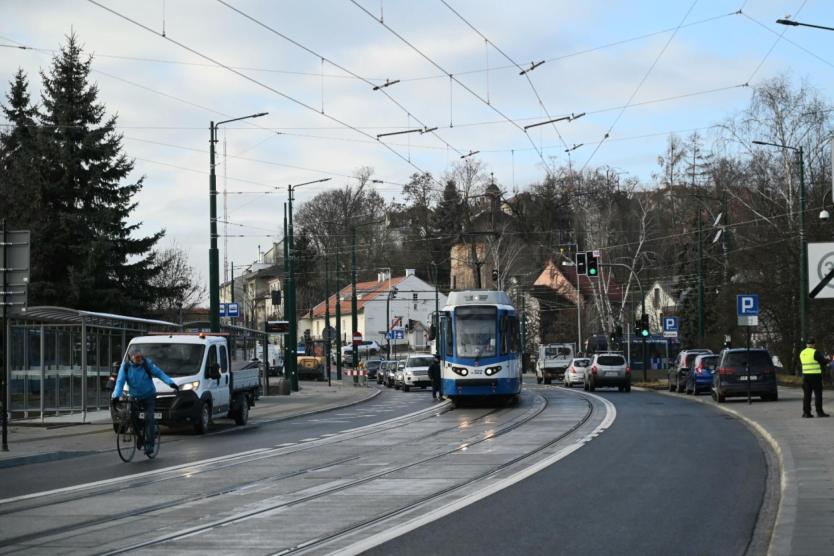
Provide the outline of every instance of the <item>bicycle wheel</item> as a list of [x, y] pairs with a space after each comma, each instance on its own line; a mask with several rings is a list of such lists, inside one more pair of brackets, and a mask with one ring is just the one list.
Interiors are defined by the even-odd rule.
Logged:
[[123, 462], [130, 462], [134, 457], [136, 450], [136, 435], [135, 435], [132, 424], [122, 424], [119, 432], [116, 436], [118, 453]]
[[151, 453], [146, 452], [146, 456], [150, 459], [154, 459], [158, 454], [160, 449], [161, 437], [160, 432], [158, 424], [155, 429], [154, 440], [154, 449]]

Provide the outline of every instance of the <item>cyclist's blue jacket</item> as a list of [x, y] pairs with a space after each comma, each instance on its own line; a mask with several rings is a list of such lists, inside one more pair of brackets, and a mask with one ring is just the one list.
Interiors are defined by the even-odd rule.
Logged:
[[142, 364], [138, 365], [132, 362], [128, 363], [123, 361], [120, 367], [113, 393], [113, 398], [119, 398], [123, 391], [126, 381], [129, 388], [129, 392], [131, 396], [137, 399], [142, 400], [155, 397], [156, 391], [153, 381], [149, 375], [148, 370], [155, 377], [172, 386], [176, 383], [148, 358], [145, 358]]

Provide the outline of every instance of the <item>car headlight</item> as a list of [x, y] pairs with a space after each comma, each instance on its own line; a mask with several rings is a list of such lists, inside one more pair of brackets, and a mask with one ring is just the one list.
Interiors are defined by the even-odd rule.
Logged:
[[467, 376], [469, 373], [468, 369], [461, 367], [452, 367], [452, 371], [461, 376]]
[[485, 373], [487, 376], [491, 376], [501, 371], [502, 367], [500, 366], [495, 366], [493, 367], [489, 367], [485, 369]]
[[179, 386], [180, 391], [188, 391], [195, 390], [199, 389], [200, 383], [200, 381], [194, 381], [192, 382], [183, 384]]

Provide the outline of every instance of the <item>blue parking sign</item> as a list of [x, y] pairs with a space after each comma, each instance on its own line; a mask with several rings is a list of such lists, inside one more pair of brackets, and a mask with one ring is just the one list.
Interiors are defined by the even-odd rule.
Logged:
[[739, 317], [750, 316], [759, 316], [759, 296], [756, 294], [741, 294], [737, 296], [737, 314]]
[[663, 317], [663, 330], [667, 332], [677, 332], [679, 329], [679, 321], [678, 317], [675, 316]]

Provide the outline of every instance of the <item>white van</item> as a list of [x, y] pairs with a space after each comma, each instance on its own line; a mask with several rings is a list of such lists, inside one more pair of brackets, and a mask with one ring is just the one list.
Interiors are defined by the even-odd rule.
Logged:
[[553, 379], [559, 380], [563, 380], [566, 369], [570, 366], [575, 354], [575, 346], [571, 343], [553, 343], [540, 346], [536, 370], [537, 383], [551, 384]]

